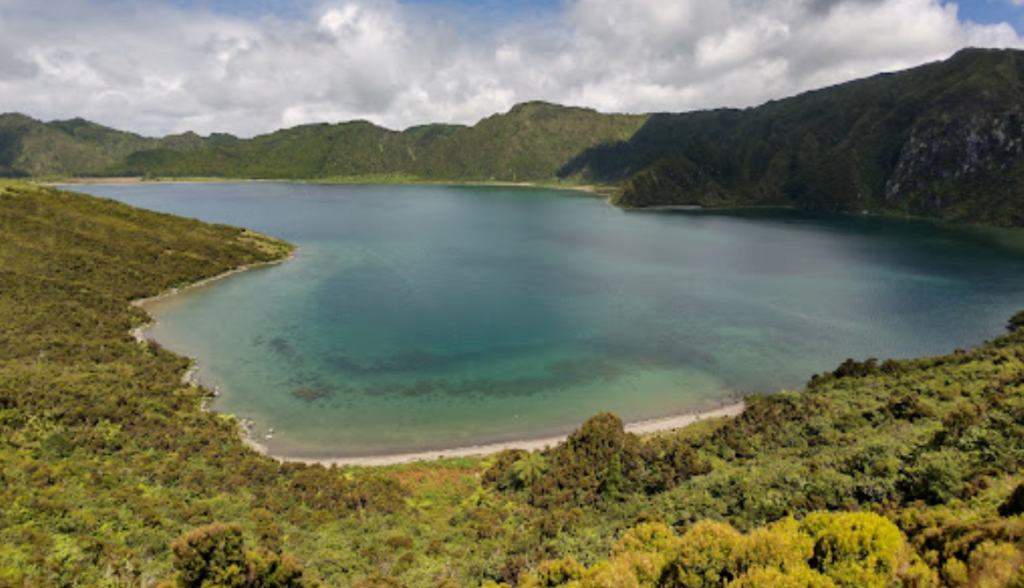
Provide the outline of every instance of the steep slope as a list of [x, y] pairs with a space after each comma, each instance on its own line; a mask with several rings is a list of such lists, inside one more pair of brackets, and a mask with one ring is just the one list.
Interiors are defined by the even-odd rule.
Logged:
[[1024, 163], [1020, 157], [1024, 139], [1024, 53], [1018, 51], [966, 50], [945, 61], [894, 74], [886, 74], [809, 93], [746, 110], [727, 110], [655, 116], [629, 141], [588, 151], [564, 168], [560, 173], [625, 183], [616, 203], [630, 208], [657, 205], [791, 205], [809, 209], [905, 214], [1013, 226], [1024, 225]]

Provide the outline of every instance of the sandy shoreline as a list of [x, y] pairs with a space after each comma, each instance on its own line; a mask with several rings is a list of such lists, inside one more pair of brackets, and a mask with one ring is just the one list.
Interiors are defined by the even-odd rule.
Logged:
[[[357, 466], [368, 467], [404, 464], [448, 458], [484, 456], [510, 449], [520, 449], [528, 451], [535, 451], [554, 446], [566, 439], [567, 435], [466, 447], [392, 455], [331, 458], [324, 459], [274, 456], [268, 453], [267, 449], [249, 434], [245, 434], [243, 438], [246, 444], [258, 452], [283, 462], [295, 462], [309, 464], [319, 464], [326, 467], [335, 466]], [[631, 423], [625, 426], [626, 431], [638, 434], [646, 434], [676, 430], [702, 420], [737, 416], [745, 410], [745, 403], [740, 401], [717, 409]]]

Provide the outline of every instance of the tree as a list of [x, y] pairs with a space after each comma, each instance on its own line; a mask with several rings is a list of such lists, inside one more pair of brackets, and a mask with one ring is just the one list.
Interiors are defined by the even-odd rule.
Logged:
[[673, 558], [668, 562], [661, 579], [660, 585], [670, 588], [702, 588], [723, 587], [737, 577], [736, 560], [742, 545], [743, 536], [727, 523], [707, 520], [697, 523], [681, 537]]
[[615, 497], [619, 495], [623, 484], [622, 459], [618, 453], [612, 456], [608, 467], [602, 490], [604, 495], [610, 497]]
[[172, 566], [176, 573], [175, 586], [182, 588], [310, 588], [317, 585], [303, 580], [302, 567], [290, 555], [279, 555], [265, 549], [249, 552], [245, 550], [242, 528], [238, 523], [215, 523], [192, 530], [172, 543]]
[[901, 564], [906, 564], [906, 544], [900, 531], [891, 521], [873, 513], [812, 513], [801, 523], [801, 530], [814, 538], [814, 555], [811, 561], [811, 567], [828, 576], [839, 586], [884, 588], [892, 585]]
[[730, 588], [758, 588], [762, 587], [783, 588], [835, 588], [836, 584], [829, 578], [805, 566], [787, 570], [783, 570], [776, 568], [756, 568], [745, 574], [730, 584]]
[[177, 585], [181, 588], [243, 587], [246, 585], [248, 568], [244, 551], [242, 530], [239, 524], [215, 523], [192, 530], [172, 543], [172, 565], [177, 573]]
[[581, 580], [586, 571], [584, 567], [571, 558], [557, 560], [551, 560], [541, 563], [536, 572], [524, 578], [520, 585], [521, 588], [555, 588]]
[[525, 487], [530, 487], [543, 476], [547, 469], [547, 464], [545, 458], [538, 452], [533, 452], [525, 455], [513, 464], [512, 471], [518, 483]]

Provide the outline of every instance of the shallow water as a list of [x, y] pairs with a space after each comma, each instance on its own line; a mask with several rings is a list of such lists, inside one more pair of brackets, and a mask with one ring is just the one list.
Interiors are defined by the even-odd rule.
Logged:
[[290, 240], [302, 248], [289, 263], [244, 273], [148, 306], [158, 322], [150, 334], [169, 348], [199, 359], [199, 379], [222, 390], [215, 409], [254, 420], [275, 455], [315, 457], [387, 454], [538, 437], [570, 431], [595, 412], [611, 410], [631, 421], [711, 408], [735, 395], [799, 388], [812, 374], [832, 369], [847, 357], [907, 357], [947, 352], [992, 338], [1024, 303], [1024, 239], [1018, 233], [888, 219], [813, 215], [782, 211], [715, 213], [695, 211], [622, 212], [587, 194], [537, 189], [428, 186], [326, 186], [265, 183], [80, 186], [75, 189], [158, 210], [251, 228]]

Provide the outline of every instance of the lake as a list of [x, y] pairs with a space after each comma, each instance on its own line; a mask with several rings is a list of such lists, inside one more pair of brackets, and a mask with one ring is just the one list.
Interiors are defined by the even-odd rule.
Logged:
[[292, 241], [300, 247], [294, 260], [240, 274], [147, 306], [158, 322], [149, 334], [170, 349], [197, 358], [199, 381], [222, 391], [213, 408], [252, 420], [274, 455], [312, 457], [381, 455], [541, 437], [568, 432], [598, 411], [613, 411], [629, 422], [710, 409], [743, 395], [801, 388], [812, 374], [833, 369], [846, 358], [915, 357], [975, 345], [1002, 332], [1009, 316], [1024, 307], [1024, 237], [1015, 232], [902, 220], [775, 211], [622, 211], [589, 194], [544, 189], [455, 186], [352, 186], [273, 183], [143, 184], [71, 187], [146, 208], [249, 228]]

